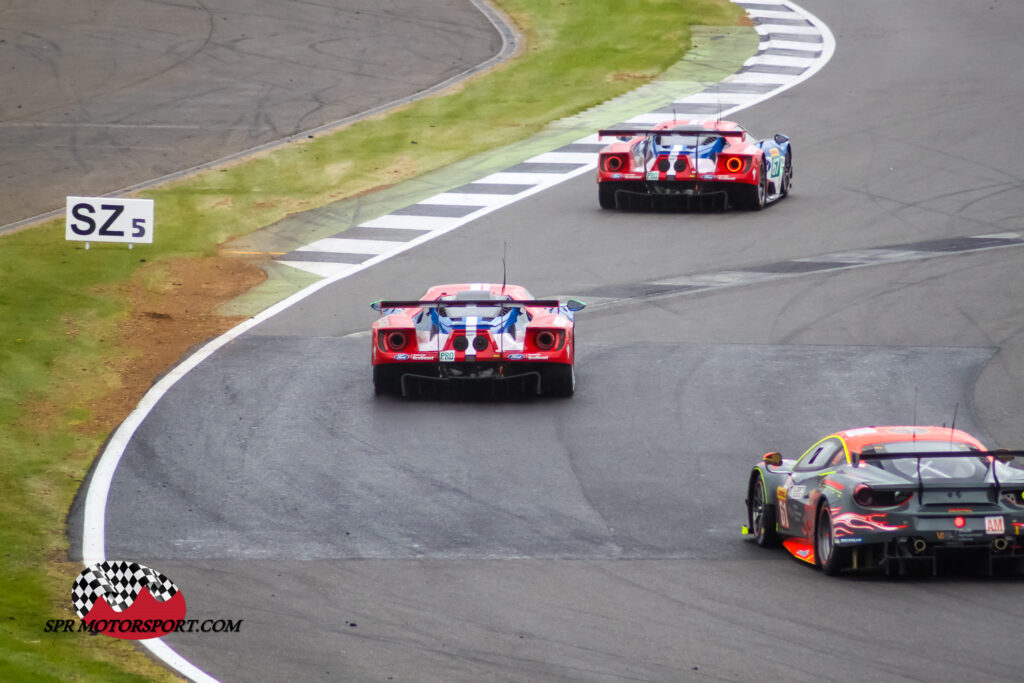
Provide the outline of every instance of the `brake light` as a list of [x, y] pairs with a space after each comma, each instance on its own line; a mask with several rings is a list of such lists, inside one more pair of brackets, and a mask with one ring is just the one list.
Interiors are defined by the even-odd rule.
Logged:
[[960, 516], [954, 517], [954, 526], [959, 529], [964, 527], [966, 523], [965, 517]]
[[860, 483], [854, 488], [853, 497], [855, 502], [863, 507], [895, 507], [905, 503], [913, 496], [913, 491], [907, 490], [877, 490], [864, 483]]
[[409, 340], [409, 336], [403, 331], [391, 331], [386, 334], [386, 341], [387, 349], [391, 351], [399, 351], [405, 348]]
[[626, 154], [606, 154], [601, 156], [601, 168], [607, 172], [620, 172], [626, 165]]
[[724, 159], [724, 167], [727, 172], [732, 173], [741, 173], [746, 171], [749, 167], [749, 158], [741, 156], [726, 156]]
[[564, 331], [558, 330], [538, 330], [534, 333], [533, 340], [534, 344], [539, 350], [546, 351], [556, 349], [560, 349], [564, 343]]

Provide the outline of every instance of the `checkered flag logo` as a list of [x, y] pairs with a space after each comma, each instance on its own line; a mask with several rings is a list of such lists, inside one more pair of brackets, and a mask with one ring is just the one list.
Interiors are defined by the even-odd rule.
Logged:
[[117, 613], [123, 612], [130, 607], [145, 586], [158, 602], [168, 602], [178, 591], [177, 586], [161, 573], [138, 563], [120, 561], [122, 562], [101, 562], [89, 566], [79, 574], [72, 587], [71, 596], [75, 610], [79, 617], [84, 619], [99, 598], [104, 597], [108, 605]]

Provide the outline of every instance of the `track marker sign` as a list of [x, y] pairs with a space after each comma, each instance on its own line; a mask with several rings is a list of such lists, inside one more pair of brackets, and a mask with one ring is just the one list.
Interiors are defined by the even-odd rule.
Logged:
[[85, 241], [87, 250], [90, 242], [127, 242], [130, 248], [136, 243], [153, 243], [154, 201], [150, 199], [128, 199], [104, 197], [80, 197], [68, 196], [66, 207], [66, 240]]

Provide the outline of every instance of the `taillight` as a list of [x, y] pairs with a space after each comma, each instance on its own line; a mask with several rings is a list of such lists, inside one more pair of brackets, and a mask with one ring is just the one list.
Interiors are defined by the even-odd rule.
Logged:
[[681, 157], [676, 160], [674, 167], [677, 173], [685, 171], [687, 167], [687, 160], [685, 157]]
[[623, 154], [606, 154], [601, 156], [601, 166], [604, 171], [611, 172], [617, 172], [622, 170], [626, 164], [626, 156]]
[[914, 492], [910, 490], [877, 490], [864, 483], [859, 483], [855, 488], [853, 494], [853, 498], [856, 503], [864, 507], [895, 507], [903, 504], [909, 500]]
[[740, 173], [745, 171], [748, 167], [748, 158], [740, 156], [728, 156], [724, 158], [724, 167], [727, 172], [732, 173]]
[[662, 172], [666, 172], [669, 170], [670, 166], [669, 162], [667, 158], [662, 158], [658, 160], [658, 161], [656, 166], [658, 170]]
[[539, 350], [546, 351], [558, 348], [559, 350], [564, 343], [564, 332], [560, 330], [539, 330], [534, 333], [533, 340], [534, 344]]
[[477, 335], [473, 341], [473, 346], [476, 351], [482, 351], [488, 348], [488, 341], [485, 336]]

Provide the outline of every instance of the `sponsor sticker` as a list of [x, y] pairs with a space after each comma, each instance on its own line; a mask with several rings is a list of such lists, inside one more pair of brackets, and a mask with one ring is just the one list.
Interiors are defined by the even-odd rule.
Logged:
[[649, 171], [646, 175], [646, 179], [649, 180], [655, 181], [659, 179], [659, 171]]
[[455, 362], [455, 350], [448, 350], [446, 351], [440, 351], [439, 356], [439, 362]]
[[712, 174], [705, 174], [701, 176], [702, 179], [707, 180], [714, 180], [716, 175]]
[[410, 355], [403, 353], [399, 354], [395, 354], [395, 360], [408, 360]]
[[1000, 515], [994, 516], [985, 516], [985, 526], [986, 534], [991, 535], [1003, 535], [1005, 532], [1004, 518]]
[[789, 496], [796, 498], [801, 498], [805, 496], [806, 492], [806, 486], [802, 485], [794, 485], [789, 490]]
[[431, 360], [432, 356], [429, 354], [413, 354], [412, 357], [413, 360]]
[[524, 354], [518, 353], [512, 353], [514, 354], [509, 354], [508, 357], [511, 360], [521, 360], [525, 358]]
[[526, 355], [526, 358], [530, 360], [544, 360], [549, 358], [548, 354], [542, 354], [532, 353]]
[[844, 537], [840, 538], [836, 538], [835, 541], [838, 544], [852, 544], [863, 543], [863, 538], [857, 537]]

